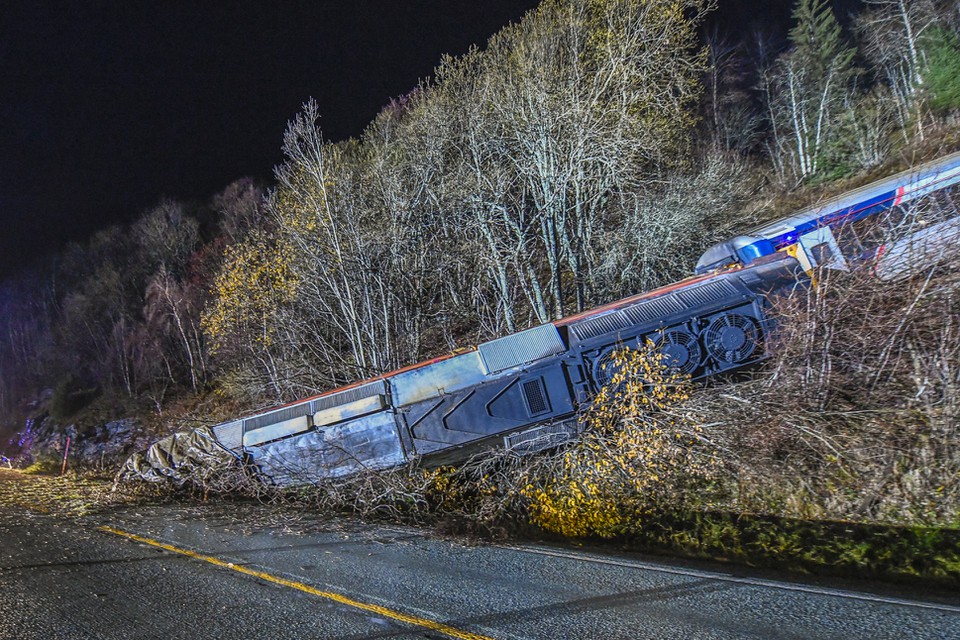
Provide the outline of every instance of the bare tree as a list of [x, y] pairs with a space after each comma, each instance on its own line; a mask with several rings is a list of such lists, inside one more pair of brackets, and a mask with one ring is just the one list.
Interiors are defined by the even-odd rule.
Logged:
[[794, 13], [795, 25], [790, 34], [791, 49], [777, 59], [774, 69], [763, 74], [769, 85], [765, 88], [772, 127], [776, 130], [771, 156], [781, 155], [790, 160], [794, 177], [804, 179], [822, 170], [838, 140], [845, 98], [849, 96], [854, 75], [853, 59], [855, 51], [844, 43], [839, 25], [826, 0], [798, 0]]
[[864, 54], [873, 65], [877, 73], [890, 89], [896, 110], [897, 122], [905, 139], [909, 140], [911, 132], [915, 131], [922, 141], [924, 133], [919, 110], [919, 95], [924, 83], [923, 75], [924, 57], [922, 42], [923, 35], [941, 20], [941, 12], [933, 0], [866, 0], [867, 10], [857, 16], [856, 26]]
[[606, 247], [598, 273], [609, 296], [619, 296], [634, 292], [647, 290], [684, 277], [689, 274], [689, 268], [703, 247], [753, 222], [740, 212], [746, 186], [743, 179], [743, 167], [726, 155], [714, 154], [707, 157], [702, 165], [692, 170], [667, 172], [659, 180], [648, 185], [644, 189], [621, 194], [616, 203], [621, 208], [621, 224], [605, 233], [604, 243]]
[[155, 337], [160, 340], [171, 334], [185, 358], [191, 387], [196, 392], [206, 377], [206, 363], [204, 339], [199, 327], [199, 314], [202, 304], [198, 290], [188, 283], [180, 283], [167, 269], [162, 269], [151, 278], [146, 289], [144, 314], [147, 324], [152, 330]]
[[187, 214], [184, 205], [168, 199], [141, 215], [130, 228], [130, 235], [137, 248], [136, 260], [139, 268], [146, 270], [142, 277], [146, 277], [161, 268], [182, 272], [199, 241], [199, 226], [196, 220]]
[[462, 173], [476, 188], [463, 205], [475, 216], [474, 228], [486, 249], [509, 325], [517, 322], [511, 306], [519, 289], [539, 323], [563, 315], [569, 308], [582, 309], [596, 299], [597, 231], [609, 224], [609, 203], [615, 194], [634, 187], [639, 174], [683, 153], [693, 120], [692, 107], [698, 95], [697, 78], [704, 62], [695, 47], [695, 26], [705, 3], [687, 2], [688, 14], [670, 10], [666, 3], [627, 0], [590, 4], [555, 1], [546, 2], [517, 25], [493, 37], [486, 51], [449, 66], [440, 81], [456, 81], [467, 87], [458, 146], [463, 160]]
[[704, 123], [711, 138], [712, 146], [721, 151], [744, 153], [752, 149], [758, 142], [760, 137], [761, 115], [751, 102], [747, 89], [750, 76], [746, 51], [743, 44], [732, 41], [714, 28], [705, 34], [708, 56], [708, 69], [705, 75]]
[[265, 206], [265, 191], [249, 178], [243, 178], [232, 183], [212, 199], [211, 206], [220, 217], [220, 228], [230, 243], [240, 242], [250, 232], [256, 230], [263, 230], [270, 226], [271, 220]]

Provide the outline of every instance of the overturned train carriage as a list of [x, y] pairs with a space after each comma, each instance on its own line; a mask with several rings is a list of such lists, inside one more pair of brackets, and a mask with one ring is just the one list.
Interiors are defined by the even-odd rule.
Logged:
[[561, 320], [481, 344], [474, 349], [425, 362], [365, 382], [258, 415], [216, 426], [213, 430], [220, 443], [238, 457], [246, 457], [267, 480], [279, 485], [291, 485], [399, 465], [416, 456], [428, 457], [435, 463], [460, 460], [482, 447], [497, 444], [527, 452], [561, 443], [576, 433], [576, 410], [605, 382], [609, 372], [604, 365], [614, 348], [653, 343], [665, 353], [673, 367], [697, 379], [750, 365], [764, 358], [764, 337], [771, 327], [765, 308], [765, 295], [770, 289], [796, 282], [797, 261], [785, 255], [776, 260], [731, 272], [698, 277]]
[[886, 249], [887, 255], [877, 261], [877, 275], [884, 277], [906, 272], [919, 257], [942, 255], [944, 248], [960, 242], [960, 218], [914, 233], [905, 243], [870, 248], [841, 246], [835, 231], [868, 219], [960, 181], [960, 154], [954, 154], [840, 196], [709, 248], [700, 260], [693, 278], [571, 317], [484, 343], [473, 349], [428, 361], [265, 413], [216, 426], [212, 429], [220, 445], [238, 458], [251, 463], [266, 480], [278, 485], [300, 484], [399, 465], [415, 457], [425, 457], [437, 463], [461, 460], [480, 448], [496, 444], [522, 451], [542, 449], [565, 441], [576, 433], [576, 409], [608, 381], [611, 352], [619, 347], [653, 343], [676, 369], [697, 379], [733, 371], [757, 363], [766, 356], [765, 338], [773, 326], [767, 311], [768, 294], [797, 284], [816, 267], [846, 269], [849, 259], [875, 259]]

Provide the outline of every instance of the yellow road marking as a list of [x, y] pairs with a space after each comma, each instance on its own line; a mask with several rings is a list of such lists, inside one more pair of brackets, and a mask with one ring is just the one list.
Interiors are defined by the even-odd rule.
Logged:
[[313, 595], [402, 622], [435, 631], [460, 640], [493, 640], [488, 637], [455, 628], [436, 621], [392, 610], [382, 606], [359, 601], [340, 594], [321, 590], [306, 584], [290, 580], [270, 574], [234, 564], [217, 558], [174, 546], [107, 526], [100, 526], [99, 530], [110, 533], [152, 546], [254, 577], [269, 582], [301, 591]]

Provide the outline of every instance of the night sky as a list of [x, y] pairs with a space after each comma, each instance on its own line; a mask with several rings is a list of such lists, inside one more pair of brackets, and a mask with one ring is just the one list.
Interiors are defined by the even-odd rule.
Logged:
[[[281, 162], [282, 132], [310, 96], [319, 102], [324, 136], [333, 141], [357, 135], [391, 97], [405, 94], [432, 71], [444, 53], [460, 55], [536, 5], [537, 0], [315, 0], [311, 2], [127, 2], [10, 2], [0, 13], [0, 275], [112, 222], [130, 221], [164, 197], [203, 201], [239, 177], [250, 176], [269, 182], [273, 166]], [[715, 19], [727, 30], [764, 27], [783, 32], [791, 2], [743, 2], [720, 0], [721, 12]]]

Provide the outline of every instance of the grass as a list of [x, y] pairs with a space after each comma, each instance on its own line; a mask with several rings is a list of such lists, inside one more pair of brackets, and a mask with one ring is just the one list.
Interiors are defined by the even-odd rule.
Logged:
[[114, 490], [112, 479], [90, 475], [67, 473], [63, 477], [28, 470], [0, 470], [0, 507], [20, 507], [36, 513], [48, 513], [71, 518], [81, 517], [113, 507], [137, 503], [146, 497], [154, 487], [126, 487], [120, 490]]
[[830, 575], [898, 581], [923, 579], [953, 589], [960, 589], [960, 529], [945, 527], [904, 527], [846, 522], [816, 521], [731, 513], [692, 512], [688, 513], [661, 513], [648, 517], [641, 526], [625, 535], [616, 542], [638, 550], [723, 561], [811, 574]]

